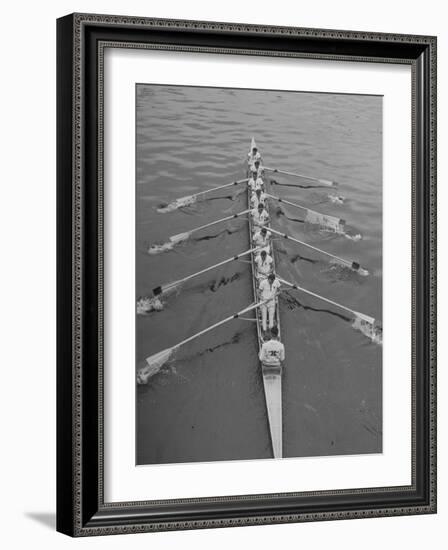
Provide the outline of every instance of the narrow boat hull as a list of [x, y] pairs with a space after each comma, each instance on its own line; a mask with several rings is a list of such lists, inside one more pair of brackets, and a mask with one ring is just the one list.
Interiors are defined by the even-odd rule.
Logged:
[[[283, 454], [283, 441], [282, 434], [283, 430], [282, 413], [282, 366], [273, 366], [260, 363], [262, 373], [268, 420], [270, 434], [273, 454], [274, 458], [282, 458]], [[256, 312], [257, 330], [258, 346], [260, 351], [263, 343], [262, 322], [260, 308]], [[258, 297], [255, 261], [255, 254], [251, 254], [252, 273], [254, 300], [258, 302]], [[249, 215], [249, 231], [250, 247], [254, 248], [253, 237], [255, 229], [252, 220], [251, 215]], [[276, 308], [276, 324], [279, 330], [279, 336], [281, 341], [279, 309], [277, 299]], [[272, 238], [271, 241], [271, 254], [274, 261], [274, 271], [275, 269], [274, 248]], [[248, 198], [248, 208], [250, 208], [250, 200], [251, 192], [248, 187], [247, 200]], [[256, 145], [254, 138], [252, 138], [251, 149]], [[269, 213], [269, 207], [266, 201], [266, 209]]]
[[274, 367], [263, 364], [262, 369], [264, 388], [270, 431], [272, 447], [274, 458], [282, 458], [283, 454], [282, 433], [283, 429], [282, 420], [282, 366]]

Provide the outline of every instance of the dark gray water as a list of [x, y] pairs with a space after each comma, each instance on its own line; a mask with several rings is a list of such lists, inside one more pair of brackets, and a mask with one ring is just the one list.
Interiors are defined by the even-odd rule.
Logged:
[[[254, 134], [266, 165], [339, 181], [338, 193], [346, 198], [344, 204], [332, 204], [328, 189], [307, 190], [275, 185], [275, 194], [347, 220], [348, 231], [364, 236], [359, 242], [323, 232], [282, 216], [274, 219], [272, 226], [332, 253], [358, 261], [372, 272], [367, 278], [329, 266], [320, 256], [284, 242], [277, 247], [277, 269], [282, 277], [381, 320], [382, 302], [382, 97], [346, 95], [141, 85], [137, 86], [136, 217], [136, 296], [149, 295], [155, 286], [178, 279], [248, 249], [247, 221], [239, 220], [207, 229], [173, 251], [154, 256], [146, 254], [149, 245], [245, 208], [245, 194], [231, 201], [234, 188], [208, 195], [210, 199], [168, 214], [156, 214], [156, 208], [162, 203], [244, 177], [245, 157]], [[272, 457], [261, 373], [258, 361], [255, 325], [244, 321], [234, 321], [181, 348], [175, 358], [144, 386], [137, 386], [137, 464], [264, 458]], [[342, 312], [304, 295], [290, 294], [282, 299], [280, 312], [286, 355], [283, 382], [283, 449], [285, 457], [382, 452], [382, 350], [337, 314]], [[172, 345], [252, 303], [250, 267], [245, 263], [232, 263], [191, 281], [166, 301], [164, 311], [137, 317], [136, 362], [138, 367], [146, 357]], [[282, 207], [289, 218], [301, 219], [301, 210]], [[295, 184], [305, 182], [275, 174], [276, 181]]]

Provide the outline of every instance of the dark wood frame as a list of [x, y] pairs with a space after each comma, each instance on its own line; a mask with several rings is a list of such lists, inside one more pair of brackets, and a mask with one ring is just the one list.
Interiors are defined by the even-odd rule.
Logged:
[[[436, 37], [189, 21], [166, 20], [74, 13], [57, 21], [57, 192], [58, 269], [57, 474], [57, 529], [69, 535], [78, 536], [275, 523], [432, 513], [436, 511], [436, 170]], [[113, 504], [104, 502], [102, 471], [102, 364], [103, 191], [102, 168], [102, 88], [104, 47], [149, 48], [207, 52], [408, 64], [412, 66], [412, 123], [413, 127], [412, 168], [413, 250], [412, 267], [413, 309], [412, 406], [412, 482], [410, 486], [351, 490], [240, 496]]]

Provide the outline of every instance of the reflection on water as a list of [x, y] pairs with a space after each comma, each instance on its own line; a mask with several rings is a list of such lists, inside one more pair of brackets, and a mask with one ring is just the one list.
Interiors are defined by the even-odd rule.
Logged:
[[[276, 174], [275, 194], [345, 220], [353, 235], [362, 235], [362, 240], [350, 240], [298, 221], [302, 212], [282, 204], [283, 214], [276, 216], [272, 227], [340, 256], [350, 258], [367, 267], [372, 275], [367, 278], [327, 263], [324, 258], [283, 240], [277, 248], [277, 268], [282, 277], [380, 320], [382, 313], [382, 102], [381, 97], [185, 87], [139, 85], [137, 89], [136, 232], [136, 297], [151, 295], [153, 288], [181, 278], [248, 249], [247, 222], [242, 218], [204, 230], [162, 254], [149, 255], [149, 246], [167, 241], [169, 237], [245, 209], [245, 196], [230, 188], [205, 196], [202, 201], [165, 214], [156, 212], [177, 198], [243, 178], [244, 162], [252, 134], [256, 137], [266, 165], [340, 182], [339, 188], [305, 189], [311, 183]], [[173, 360], [145, 386], [137, 388], [137, 464], [264, 458], [272, 457], [253, 321], [233, 321], [180, 349]], [[283, 389], [284, 453], [285, 457], [382, 452], [381, 379], [381, 347], [371, 343], [337, 312], [309, 297], [289, 294], [281, 302], [282, 334], [286, 349]], [[250, 265], [234, 261], [188, 282], [166, 298], [163, 310], [136, 317], [136, 366], [148, 356], [174, 344], [252, 303]]]

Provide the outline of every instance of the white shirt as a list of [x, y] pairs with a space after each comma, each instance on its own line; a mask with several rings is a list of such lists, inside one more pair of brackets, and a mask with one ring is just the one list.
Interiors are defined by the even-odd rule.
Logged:
[[270, 231], [267, 231], [265, 236], [261, 233], [261, 229], [254, 234], [253, 239], [254, 244], [259, 247], [265, 247], [269, 245], [271, 236], [272, 235]]
[[264, 169], [260, 162], [260, 164], [258, 168], [255, 166], [255, 163], [252, 163], [249, 168], [251, 172], [257, 172], [257, 176], [261, 176], [263, 175]]
[[249, 154], [248, 152], [248, 161], [249, 165], [255, 163], [256, 160], [261, 160], [261, 154], [257, 151], [254, 156], [252, 150]]
[[262, 189], [263, 187], [264, 183], [261, 177], [259, 176], [257, 176], [255, 180], [253, 176], [251, 176], [248, 182], [248, 184], [251, 190], [254, 192], [258, 189]]
[[259, 200], [255, 192], [253, 192], [251, 196], [250, 202], [253, 207], [253, 208], [258, 209], [258, 204], [261, 203], [259, 202], [264, 203], [266, 199], [266, 194], [262, 192], [261, 191], [260, 198]]
[[273, 264], [273, 260], [271, 256], [267, 253], [264, 262], [260, 254], [259, 253], [255, 259], [255, 263], [257, 267], [257, 269], [260, 274], [267, 275], [272, 271]]
[[269, 220], [269, 215], [265, 209], [262, 210], [261, 213], [256, 209], [251, 209], [251, 214], [253, 218], [254, 223], [259, 226], [265, 225]]
[[273, 339], [263, 343], [263, 344], [259, 353], [259, 358], [262, 363], [273, 365], [279, 365], [281, 361], [284, 361], [285, 357], [285, 349], [283, 344], [277, 340]]
[[259, 288], [261, 296], [260, 296], [263, 301], [272, 299], [276, 297], [277, 292], [281, 285], [280, 281], [276, 278], [271, 284], [268, 279], [263, 279], [260, 284]]

